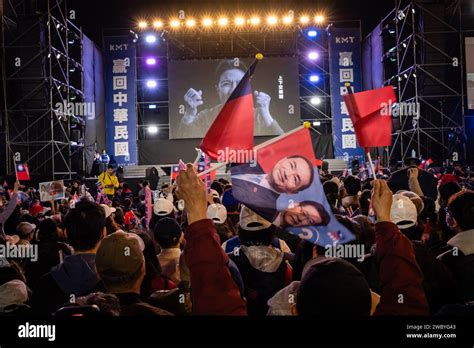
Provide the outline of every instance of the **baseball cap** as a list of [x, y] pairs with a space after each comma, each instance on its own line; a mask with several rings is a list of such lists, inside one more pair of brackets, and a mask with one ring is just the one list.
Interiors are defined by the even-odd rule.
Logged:
[[414, 203], [407, 197], [401, 194], [394, 194], [391, 209], [391, 218], [392, 222], [396, 224], [400, 229], [404, 229], [409, 228], [416, 225], [417, 219], [417, 209]]
[[158, 215], [159, 216], [164, 216], [168, 215], [172, 213], [174, 208], [172, 202], [164, 198], [160, 198], [154, 203], [153, 210], [154, 214]]
[[226, 221], [227, 217], [227, 210], [225, 206], [221, 204], [212, 204], [208, 206], [207, 213], [207, 217], [217, 223], [222, 224]]
[[403, 195], [409, 198], [415, 205], [416, 206], [418, 215], [423, 211], [424, 207], [424, 203], [422, 198], [417, 194], [415, 192], [403, 190], [400, 190], [395, 193]]
[[20, 238], [22, 238], [26, 237], [30, 234], [36, 229], [36, 225], [33, 224], [28, 222], [22, 222], [17, 226], [16, 231], [16, 232]]
[[242, 206], [240, 214], [239, 223], [240, 227], [245, 230], [250, 231], [257, 231], [266, 229], [270, 227], [271, 223], [260, 216], [247, 207], [246, 206]]
[[116, 208], [108, 206], [109, 205], [104, 204], [100, 204], [100, 206], [104, 209], [105, 213], [105, 218], [107, 218], [111, 215], [116, 212]]
[[40, 203], [34, 203], [29, 209], [30, 214], [34, 217], [44, 212], [44, 208], [42, 207]]
[[117, 282], [130, 280], [137, 274], [145, 261], [143, 256], [144, 244], [143, 240], [137, 235], [133, 233], [129, 233], [119, 230], [104, 238], [101, 242], [96, 255], [95, 263], [97, 271], [101, 278], [105, 281]]

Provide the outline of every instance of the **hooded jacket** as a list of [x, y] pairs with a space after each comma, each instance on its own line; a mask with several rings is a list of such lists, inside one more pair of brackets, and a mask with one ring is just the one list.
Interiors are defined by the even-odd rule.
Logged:
[[52, 268], [50, 272], [41, 277], [37, 287], [34, 291], [32, 299], [32, 306], [34, 313], [45, 315], [49, 315], [58, 309], [64, 304], [71, 301], [76, 297], [83, 296], [96, 291], [103, 291], [103, 284], [99, 280], [95, 271], [95, 254], [78, 254], [65, 257], [64, 262]]

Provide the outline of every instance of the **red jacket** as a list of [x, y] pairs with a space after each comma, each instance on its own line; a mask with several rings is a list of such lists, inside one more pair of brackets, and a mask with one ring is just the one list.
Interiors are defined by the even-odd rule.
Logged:
[[186, 246], [184, 252], [185, 262], [190, 271], [192, 292], [193, 313], [197, 315], [247, 315], [247, 311], [245, 301], [241, 298], [239, 289], [232, 277], [227, 265], [229, 260], [219, 243], [220, 239], [212, 222], [210, 219], [203, 219], [195, 222], [185, 229]]
[[396, 225], [390, 222], [381, 222], [376, 224], [376, 257], [379, 264], [379, 274], [382, 290], [380, 301], [374, 315], [429, 315], [429, 308], [422, 284], [423, 280], [423, 276], [416, 260], [412, 244], [409, 239], [402, 234]]

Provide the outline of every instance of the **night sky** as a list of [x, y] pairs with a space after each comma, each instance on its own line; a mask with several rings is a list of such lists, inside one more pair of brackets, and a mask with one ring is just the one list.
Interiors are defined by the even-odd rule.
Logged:
[[325, 0], [321, 1], [295, 0], [282, 0], [278, 1], [272, 0], [177, 0], [69, 0], [68, 8], [76, 10], [76, 24], [82, 27], [85, 34], [100, 45], [103, 29], [116, 28], [132, 28], [138, 18], [145, 16], [151, 18], [155, 16], [165, 19], [177, 14], [178, 10], [184, 10], [189, 15], [199, 18], [206, 13], [215, 16], [227, 13], [231, 18], [242, 9], [247, 13], [258, 13], [263, 17], [273, 11], [277, 14], [282, 14], [289, 10], [294, 10], [296, 14], [300, 13], [305, 10], [312, 14], [321, 11], [327, 16], [328, 20], [362, 20], [362, 28], [364, 36], [370, 32], [382, 18], [386, 16], [394, 6], [395, 0], [374, 1], [370, 0]]

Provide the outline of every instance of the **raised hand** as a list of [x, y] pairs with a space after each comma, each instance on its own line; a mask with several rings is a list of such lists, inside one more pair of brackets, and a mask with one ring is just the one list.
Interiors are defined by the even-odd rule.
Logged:
[[378, 179], [373, 181], [373, 191], [371, 201], [372, 207], [375, 213], [377, 222], [382, 222], [391, 221], [390, 214], [393, 198], [393, 194], [388, 186], [386, 181]]
[[184, 200], [185, 206], [187, 213], [188, 224], [207, 218], [207, 194], [204, 182], [198, 177], [192, 164], [188, 163], [185, 170], [181, 170], [177, 178], [177, 189], [176, 193], [179, 199]]
[[202, 92], [201, 90], [197, 91], [195, 89], [191, 88], [186, 92], [184, 96], [184, 100], [186, 104], [186, 108], [185, 113], [186, 116], [195, 116], [197, 113], [197, 107], [203, 104], [204, 103], [202, 97]]

